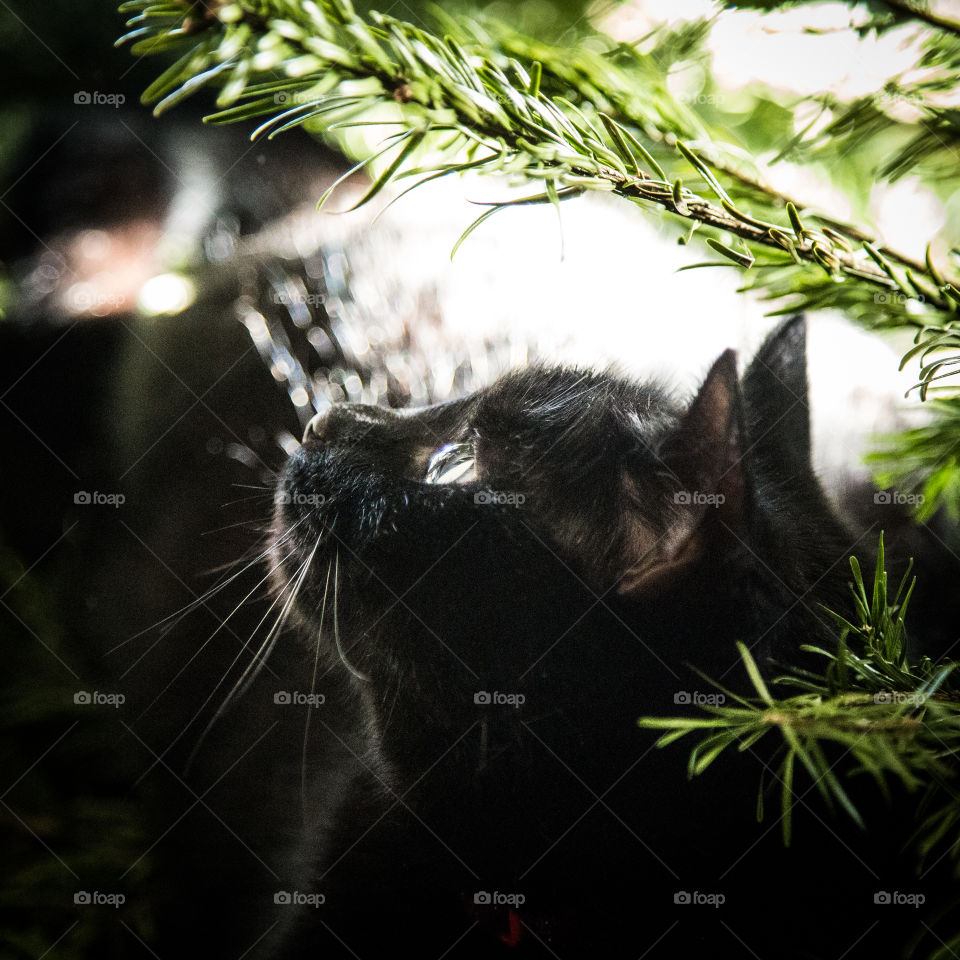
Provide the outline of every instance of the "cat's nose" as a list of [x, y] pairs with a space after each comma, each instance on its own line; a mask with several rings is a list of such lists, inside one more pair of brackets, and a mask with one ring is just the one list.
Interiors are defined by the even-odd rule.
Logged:
[[303, 438], [303, 443], [313, 440], [328, 442], [339, 440], [355, 440], [368, 435], [371, 429], [396, 422], [396, 414], [383, 408], [362, 404], [345, 403], [335, 405], [323, 412], [315, 415], [307, 424]]
[[302, 439], [302, 443], [306, 443], [312, 439], [323, 439], [325, 434], [330, 411], [329, 410], [316, 414], [307, 424]]

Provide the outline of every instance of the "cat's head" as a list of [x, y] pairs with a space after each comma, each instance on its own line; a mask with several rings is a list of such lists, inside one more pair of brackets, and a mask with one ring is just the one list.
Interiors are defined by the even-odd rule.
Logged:
[[[354, 404], [339, 404], [310, 422], [302, 448], [289, 460], [279, 482], [273, 544], [275, 579], [296, 596], [296, 616], [312, 637], [317, 635], [361, 677], [429, 676], [441, 646], [472, 671], [495, 669], [509, 673], [512, 653], [521, 665], [559, 628], [555, 615], [574, 617], [594, 600], [624, 623], [648, 623], [653, 634], [671, 622], [714, 629], [713, 616], [729, 617], [731, 598], [746, 604], [742, 626], [729, 641], [767, 630], [766, 645], [815, 602], [805, 594], [847, 546], [811, 471], [803, 320], [796, 317], [771, 334], [741, 381], [732, 350], [713, 363], [694, 399], [682, 405], [660, 386], [579, 369], [533, 367], [510, 374], [467, 398], [431, 407], [394, 411]], [[771, 611], [752, 628], [758, 605]], [[510, 633], [509, 654], [498, 638]]]

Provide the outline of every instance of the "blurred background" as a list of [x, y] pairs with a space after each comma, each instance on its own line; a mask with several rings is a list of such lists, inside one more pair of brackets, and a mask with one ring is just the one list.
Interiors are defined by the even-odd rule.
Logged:
[[[267, 606], [259, 561], [272, 503], [270, 484], [313, 412], [340, 400], [413, 405], [459, 396], [534, 358], [609, 365], [689, 391], [725, 346], [747, 357], [774, 323], [768, 302], [737, 292], [743, 278], [730, 270], [675, 271], [706, 258], [681, 222], [602, 196], [562, 204], [508, 210], [472, 234], [451, 262], [450, 252], [480, 201], [500, 194], [487, 180], [442, 181], [405, 197], [374, 221], [386, 201], [340, 216], [315, 211], [323, 191], [373, 144], [361, 129], [320, 138], [303, 129], [251, 143], [252, 124], [203, 126], [215, 98], [206, 92], [157, 118], [139, 97], [166, 64], [113, 47], [125, 20], [110, 3], [51, 1], [0, 8], [0, 437], [0, 619], [6, 662], [0, 685], [0, 839], [7, 867], [0, 902], [0, 957], [155, 956], [197, 921], [181, 915], [179, 932], [158, 933], [170, 903], [184, 897], [170, 851], [193, 847], [236, 873], [268, 869], [258, 853], [259, 829], [229, 786], [269, 767], [270, 744], [242, 726], [213, 732], [196, 768], [186, 766]], [[944, 256], [960, 235], [956, 154], [934, 155], [921, 173], [878, 179], [873, 173], [904, 132], [886, 125], [792, 159], [783, 145], [815, 135], [831, 118], [822, 108], [874, 96], [892, 74], [910, 75], [923, 55], [914, 24], [867, 30], [868, 7], [829, 2], [794, 5], [779, 13], [721, 9], [707, 0], [635, 0], [623, 2], [496, 1], [446, 13], [494, 16], [547, 43], [561, 45], [598, 32], [640, 46], [670, 96], [745, 158], [761, 159], [768, 184], [870, 229], [921, 261], [928, 241]], [[810, 367], [817, 466], [856, 534], [871, 528], [872, 476], [860, 460], [872, 434], [924, 422], [924, 413], [902, 399], [917, 371], [897, 372], [904, 334], [881, 337], [828, 313], [811, 317]], [[924, 542], [932, 570], [949, 571], [955, 559], [950, 525], [942, 517]], [[356, 173], [330, 204], [341, 211], [361, 196], [369, 177]], [[427, 5], [411, 0], [380, 8], [415, 23], [428, 22]], [[913, 545], [908, 517], [889, 513], [884, 520]], [[900, 100], [883, 109], [909, 126], [912, 104]], [[954, 638], [947, 626], [930, 623], [940, 645]], [[226, 949], [241, 955], [245, 930]], [[95, 893], [115, 898], [89, 910]]]

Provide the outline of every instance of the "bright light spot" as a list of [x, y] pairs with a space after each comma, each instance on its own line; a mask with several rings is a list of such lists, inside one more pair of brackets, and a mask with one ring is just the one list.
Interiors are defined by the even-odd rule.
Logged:
[[75, 314], [88, 312], [96, 302], [96, 292], [90, 283], [83, 282], [72, 285], [66, 292], [64, 299], [70, 312]]
[[138, 306], [141, 312], [148, 315], [173, 314], [181, 312], [194, 302], [196, 293], [193, 283], [185, 277], [174, 274], [163, 274], [154, 277], [145, 282], [139, 291]]
[[350, 373], [344, 380], [344, 388], [352, 402], [361, 395], [363, 387], [361, 379], [356, 374]]
[[89, 230], [83, 232], [79, 238], [79, 248], [82, 256], [91, 260], [105, 260], [109, 254], [111, 246], [111, 238], [107, 233], [101, 230]]
[[277, 434], [275, 440], [287, 456], [292, 456], [301, 446], [300, 442], [292, 435], [287, 430]]
[[251, 312], [244, 320], [246, 326], [251, 337], [257, 345], [263, 344], [270, 339], [269, 330], [263, 317], [259, 313]]
[[896, 238], [896, 247], [916, 257], [922, 258], [926, 244], [945, 224], [945, 211], [933, 192], [922, 185], [917, 177], [906, 177], [892, 184], [876, 184], [871, 191], [871, 202], [875, 212], [875, 223], [882, 238]]
[[[773, 12], [746, 10], [724, 10], [711, 31], [706, 47], [713, 53], [713, 76], [720, 86], [733, 91], [758, 81], [799, 94], [814, 95], [827, 90], [845, 100], [876, 92], [890, 76], [912, 69], [919, 55], [908, 28], [893, 29], [880, 36], [872, 34], [862, 38], [849, 25], [864, 18], [842, 3], [821, 3]], [[710, 0], [635, 0], [615, 7], [614, 12], [601, 19], [600, 27], [616, 39], [632, 43], [661, 23], [715, 16], [717, 6]]]
[[305, 389], [301, 387], [296, 387], [290, 394], [291, 399], [295, 406], [299, 407], [303, 407], [308, 405], [310, 401], [309, 395]]

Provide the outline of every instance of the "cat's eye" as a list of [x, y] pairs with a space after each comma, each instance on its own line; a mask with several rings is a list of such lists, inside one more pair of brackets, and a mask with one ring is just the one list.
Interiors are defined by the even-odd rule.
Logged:
[[474, 443], [469, 442], [449, 443], [439, 448], [429, 459], [424, 482], [430, 484], [466, 483], [476, 479]]

